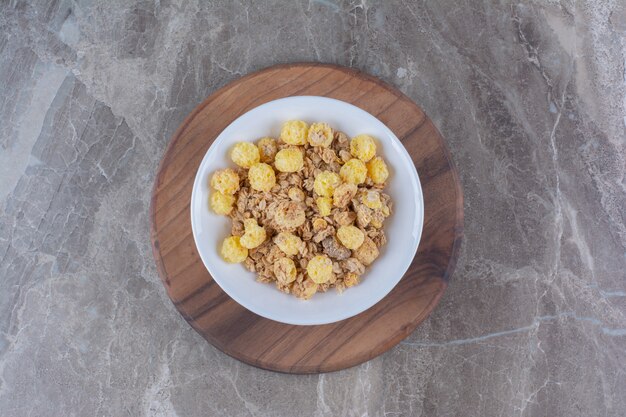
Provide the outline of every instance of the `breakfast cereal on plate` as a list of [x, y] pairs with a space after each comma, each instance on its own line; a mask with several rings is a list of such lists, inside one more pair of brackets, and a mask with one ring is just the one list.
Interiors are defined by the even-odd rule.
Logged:
[[344, 133], [334, 130], [328, 123], [320, 122], [310, 124], [299, 120], [290, 120], [283, 124], [279, 138], [263, 137], [255, 142], [239, 142], [231, 148], [230, 157], [237, 167], [218, 170], [211, 177], [210, 207], [216, 214], [228, 216], [232, 221], [231, 234], [224, 239], [220, 251], [224, 260], [231, 263], [243, 263], [246, 268], [256, 273], [258, 282], [275, 283], [277, 289], [303, 299], [310, 299], [315, 293], [334, 288], [341, 291], [359, 284], [366, 269], [379, 255], [379, 248], [386, 243], [383, 223], [392, 211], [392, 200], [384, 191], [389, 172], [387, 165], [377, 151], [375, 138], [366, 134], [357, 135], [350, 140]]

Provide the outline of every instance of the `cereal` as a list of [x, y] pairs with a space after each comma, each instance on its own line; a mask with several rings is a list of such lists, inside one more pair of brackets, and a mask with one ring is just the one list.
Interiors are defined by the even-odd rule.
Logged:
[[366, 265], [370, 265], [379, 255], [379, 251], [376, 245], [369, 237], [365, 237], [362, 244], [354, 253], [355, 258], [359, 260], [362, 264]]
[[379, 192], [372, 190], [368, 190], [363, 192], [361, 196], [361, 202], [366, 206], [371, 209], [381, 209], [382, 205]]
[[361, 275], [365, 270], [365, 265], [359, 260], [357, 258], [351, 257], [341, 262], [341, 264], [342, 268], [349, 272], [356, 273], [354, 274]]
[[302, 284], [302, 292], [299, 294], [300, 298], [305, 299], [309, 299], [316, 293], [318, 289], [318, 285], [310, 279], [306, 279]]
[[317, 284], [323, 284], [331, 280], [333, 273], [333, 265], [331, 260], [328, 256], [324, 255], [317, 255], [311, 259], [308, 263], [306, 270], [311, 280]]
[[258, 225], [256, 219], [250, 218], [252, 219], [244, 219], [244, 235], [240, 239], [240, 244], [244, 247], [248, 249], [253, 249], [257, 247], [263, 243], [266, 239], [266, 232], [264, 228]]
[[343, 260], [349, 258], [351, 254], [350, 250], [339, 243], [335, 237], [331, 236], [322, 240], [322, 244], [324, 253], [333, 258], [339, 260]]
[[333, 140], [333, 132], [331, 127], [326, 123], [313, 123], [308, 130], [308, 134], [307, 138], [310, 145], [312, 146], [329, 147]]
[[367, 167], [367, 173], [369, 177], [376, 184], [383, 184], [389, 176], [389, 172], [386, 164], [381, 157], [377, 156], [368, 162]]
[[280, 137], [282, 141], [288, 144], [293, 145], [303, 145], [307, 143], [308, 125], [304, 121], [292, 120], [284, 123], [282, 127]]
[[296, 255], [304, 249], [304, 245], [301, 239], [297, 236], [289, 232], [281, 232], [274, 237], [274, 242], [279, 248], [282, 251], [288, 256], [292, 256]]
[[351, 155], [363, 161], [363, 162], [367, 162], [372, 159], [375, 155], [376, 151], [376, 145], [374, 139], [368, 135], [363, 134], [353, 137], [350, 143], [350, 151]]
[[303, 206], [299, 203], [291, 201], [289, 202], [284, 202], [278, 206], [274, 215], [274, 220], [277, 226], [283, 229], [294, 229], [301, 225], [305, 222], [305, 212]]
[[333, 218], [334, 222], [340, 226], [346, 225], [350, 224], [356, 220], [356, 213], [353, 211], [338, 211], [334, 214]]
[[271, 190], [271, 188], [275, 185], [276, 181], [275, 173], [271, 166], [265, 163], [256, 163], [249, 169], [248, 176], [250, 183], [250, 187], [258, 191], [262, 191], [266, 192]]
[[341, 177], [337, 174], [331, 171], [322, 171], [315, 177], [314, 186], [314, 191], [320, 196], [325, 197], [329, 197], [333, 196], [334, 191], [341, 183]]
[[358, 185], [364, 182], [366, 178], [367, 174], [367, 169], [365, 163], [359, 159], [352, 158], [348, 161], [341, 167], [340, 172], [340, 176], [345, 182], [354, 184]]
[[283, 284], [288, 284], [292, 282], [296, 279], [297, 271], [295, 264], [292, 259], [284, 257], [278, 259], [274, 265], [274, 268], [273, 268], [275, 276], [278, 281]]
[[210, 205], [213, 211], [217, 214], [224, 215], [228, 215], [232, 211], [235, 200], [234, 196], [222, 193], [218, 191], [211, 192]]
[[342, 208], [346, 207], [357, 193], [358, 189], [355, 184], [348, 183], [344, 183], [335, 189], [333, 196], [333, 201], [336, 206]]
[[335, 234], [336, 230], [333, 226], [328, 226], [325, 228], [317, 231], [313, 237], [313, 242], [318, 243], [322, 242], [324, 239]]
[[312, 223], [313, 231], [316, 232], [320, 231], [324, 229], [328, 226], [328, 222], [322, 218], [316, 218]]
[[248, 254], [248, 249], [244, 247], [240, 244], [240, 238], [236, 236], [230, 236], [225, 239], [222, 244], [221, 250], [221, 254], [223, 258], [226, 262], [233, 263], [238, 263], [242, 262], [247, 258]]
[[366, 228], [372, 220], [372, 210], [363, 204], [357, 204], [355, 207], [356, 219], [357, 225], [362, 228]]
[[268, 163], [272, 163], [276, 154], [278, 150], [278, 146], [276, 140], [270, 137], [265, 137], [258, 140], [257, 146], [259, 153], [260, 158], [260, 162]]
[[380, 210], [376, 210], [372, 211], [371, 220], [371, 225], [376, 228], [381, 228], [383, 223], [385, 219], [388, 215], [385, 215], [384, 207]]
[[285, 173], [295, 172], [301, 169], [304, 165], [302, 151], [295, 147], [291, 147], [280, 150], [275, 156], [274, 164], [277, 170], [281, 172], [287, 172]]
[[217, 214], [226, 215], [232, 220], [231, 233], [222, 243], [219, 252], [226, 262], [243, 263], [245, 268], [255, 273], [258, 282], [274, 284], [278, 290], [302, 299], [308, 299], [331, 288], [341, 291], [357, 285], [368, 267], [379, 255], [379, 248], [388, 241], [383, 228], [386, 219], [392, 212], [392, 201], [384, 190], [389, 173], [385, 162], [377, 155], [374, 139], [366, 135], [358, 135], [350, 140], [344, 133], [334, 130], [327, 123], [314, 123], [309, 127], [304, 121], [292, 120], [283, 125], [279, 140], [266, 136], [253, 143], [242, 142], [235, 145], [229, 155], [238, 167], [218, 170], [211, 177], [210, 209]]
[[332, 207], [332, 199], [328, 197], [319, 197], [316, 201], [317, 207], [320, 215], [322, 216], [326, 216], [330, 215]]
[[239, 188], [239, 176], [233, 169], [227, 168], [220, 170], [216, 171], [212, 176], [210, 182], [211, 187], [217, 191], [222, 193], [231, 195], [235, 193]]
[[347, 273], [344, 279], [344, 285], [348, 288], [358, 284], [359, 280], [359, 276], [356, 273], [350, 272], [348, 273]]
[[259, 149], [254, 144], [247, 142], [238, 142], [233, 148], [231, 152], [231, 158], [235, 164], [241, 167], [245, 168], [249, 168], [256, 163], [260, 161], [260, 156]]
[[351, 225], [340, 227], [337, 231], [337, 237], [343, 246], [349, 249], [354, 250], [358, 249], [363, 243], [364, 239], [364, 235], [362, 231], [358, 228]]
[[302, 202], [305, 200], [305, 195], [301, 188], [295, 187], [291, 187], [288, 191], [288, 196], [291, 200], [295, 201]]

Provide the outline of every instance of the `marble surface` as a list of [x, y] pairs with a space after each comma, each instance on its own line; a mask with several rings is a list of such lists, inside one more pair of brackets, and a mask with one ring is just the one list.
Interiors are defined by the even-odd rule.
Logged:
[[[626, 3], [620, 0], [426, 1], [201, 1], [9, 0], [0, 4], [0, 415], [9, 416], [626, 416]], [[324, 375], [294, 376], [258, 370], [225, 356], [198, 336], [173, 308], [157, 276], [150, 249], [148, 212], [151, 188], [158, 162], [172, 133], [190, 110], [219, 87], [253, 70], [290, 61], [321, 61], [356, 67], [393, 83], [422, 106], [447, 139], [465, 190], [466, 236], [455, 276], [443, 300], [431, 317], [400, 345], [374, 360], [349, 370]]]

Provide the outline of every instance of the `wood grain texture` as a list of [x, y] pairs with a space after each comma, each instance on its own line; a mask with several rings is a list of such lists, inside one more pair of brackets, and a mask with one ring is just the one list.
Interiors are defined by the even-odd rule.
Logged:
[[[151, 209], [153, 251], [161, 278], [174, 305], [191, 325], [212, 344], [229, 355], [257, 367], [289, 373], [311, 373], [335, 371], [356, 365], [379, 355], [400, 342], [433, 310], [443, 293], [454, 269], [463, 231], [463, 198], [459, 180], [443, 139], [433, 124], [418, 106], [396, 89], [371, 76], [352, 69], [329, 65], [304, 63], [274, 66], [238, 79], [215, 93], [196, 108], [177, 130], [162, 159], [154, 186]], [[358, 316], [336, 323], [317, 326], [296, 326], [283, 324], [263, 318], [247, 310], [228, 297], [213, 280], [200, 260], [192, 237], [189, 206], [194, 178], [203, 156], [219, 133], [235, 119], [250, 109], [272, 100], [294, 95], [313, 95], [331, 97], [351, 103], [375, 115], [393, 131], [411, 154], [422, 183], [425, 206], [425, 217], [422, 238], [416, 256], [402, 280], [383, 300]]]

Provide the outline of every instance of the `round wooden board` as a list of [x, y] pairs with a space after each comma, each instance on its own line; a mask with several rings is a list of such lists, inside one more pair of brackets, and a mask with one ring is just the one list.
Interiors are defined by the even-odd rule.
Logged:
[[[433, 310], [446, 288], [454, 267], [463, 232], [463, 198], [460, 183], [443, 138], [418, 106], [396, 89], [373, 77], [352, 69], [329, 65], [304, 63], [274, 66], [246, 76], [231, 83], [210, 96], [191, 113], [176, 132], [161, 161], [153, 192], [151, 210], [153, 251], [161, 278], [174, 305], [191, 325], [212, 344], [232, 357], [261, 368], [290, 373], [313, 373], [335, 371], [353, 366], [378, 356], [404, 339]], [[332, 324], [316, 326], [287, 325], [263, 318], [247, 310], [228, 297], [212, 279], [198, 255], [192, 235], [190, 217], [190, 198], [195, 175], [203, 156], [219, 133], [235, 119], [250, 109], [275, 99], [298, 95], [327, 96], [351, 103], [376, 116], [394, 132], [412, 156], [423, 187], [425, 210], [424, 228], [418, 251], [408, 271], [398, 285], [379, 303], [355, 317]]]

